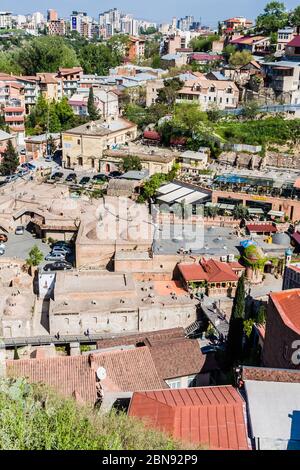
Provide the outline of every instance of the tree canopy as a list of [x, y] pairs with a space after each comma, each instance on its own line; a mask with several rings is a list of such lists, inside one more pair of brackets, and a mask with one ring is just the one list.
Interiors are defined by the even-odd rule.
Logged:
[[16, 170], [19, 164], [19, 158], [17, 153], [13, 145], [11, 140], [9, 140], [7, 146], [6, 150], [2, 153], [2, 158], [0, 166], [0, 173], [3, 175], [9, 175], [13, 174]]
[[257, 17], [256, 22], [256, 29], [261, 32], [265, 34], [275, 33], [279, 29], [284, 27], [288, 24], [289, 16], [286, 10], [285, 3], [276, 1], [271, 1], [264, 7], [264, 12]]
[[90, 120], [94, 120], [92, 121], [99, 119], [100, 117], [99, 113], [95, 104], [94, 96], [93, 87], [90, 87], [88, 101], [87, 107], [88, 109], [88, 113]]
[[126, 156], [128, 157], [124, 158], [123, 165], [123, 169], [126, 173], [128, 171], [137, 170], [138, 171], [142, 169], [142, 166], [140, 158], [136, 156]]
[[68, 46], [64, 38], [56, 36], [42, 36], [33, 39], [25, 44], [22, 48], [18, 49], [15, 54], [15, 59], [19, 66], [26, 75], [34, 75], [40, 72], [57, 72], [60, 67], [73, 67], [80, 64], [73, 48]]
[[243, 51], [237, 51], [232, 53], [229, 58], [229, 63], [234, 66], [236, 66], [236, 67], [245, 65], [251, 61], [253, 57], [252, 56], [251, 52], [245, 50]]

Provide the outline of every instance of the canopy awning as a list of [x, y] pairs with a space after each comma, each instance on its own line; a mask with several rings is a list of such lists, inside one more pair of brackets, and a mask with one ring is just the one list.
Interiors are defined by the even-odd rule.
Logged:
[[280, 211], [270, 210], [268, 213], [269, 216], [280, 217], [284, 217], [285, 213], [286, 212]]
[[263, 215], [264, 213], [264, 211], [260, 208], [248, 208], [248, 211], [250, 215]]

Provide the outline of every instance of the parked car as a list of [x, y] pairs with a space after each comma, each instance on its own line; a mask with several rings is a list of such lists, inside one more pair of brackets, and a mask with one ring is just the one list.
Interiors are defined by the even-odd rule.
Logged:
[[114, 178], [120, 177], [122, 174], [122, 172], [118, 171], [113, 171], [109, 173], [109, 177]]
[[5, 253], [5, 248], [1, 246], [0, 247], [0, 256], [4, 255]]
[[81, 185], [87, 185], [90, 181], [91, 178], [89, 177], [85, 177], [81, 178], [81, 179], [79, 183]]
[[23, 235], [25, 230], [24, 226], [17, 226], [15, 230], [15, 234], [18, 235]]
[[71, 182], [76, 181], [77, 177], [76, 173], [69, 173], [66, 178], [65, 181], [67, 182]]
[[14, 175], [7, 176], [5, 180], [6, 183], [12, 182], [18, 179], [19, 177], [19, 175], [17, 174], [12, 174]]
[[25, 162], [21, 164], [20, 167], [20, 168], [24, 169], [28, 169], [28, 170], [32, 171], [36, 169], [36, 166], [34, 164], [27, 162]]
[[224, 347], [226, 346], [218, 345], [208, 345], [201, 348], [202, 355], [203, 354], [205, 354], [214, 353], [218, 351], [224, 350]]
[[45, 158], [45, 161], [48, 162], [52, 162], [53, 161], [53, 157], [51, 155], [47, 155]]
[[107, 182], [109, 178], [108, 177], [107, 175], [103, 174], [96, 174], [98, 175], [94, 175], [92, 179], [93, 179], [93, 182]]
[[57, 261], [55, 262], [50, 264], [50, 263], [45, 265], [43, 269], [45, 270], [43, 271], [56, 271], [65, 270], [69, 270], [73, 268], [72, 264], [65, 261]]
[[1, 233], [0, 236], [0, 243], [6, 243], [8, 239], [8, 236], [5, 234]]
[[52, 247], [61, 247], [61, 246], [70, 248], [71, 246], [72, 245], [68, 242], [64, 241], [58, 241], [54, 243], [53, 243]]
[[52, 253], [63, 253], [65, 255], [71, 254], [72, 250], [68, 247], [64, 246], [54, 246], [52, 249]]
[[65, 255], [62, 253], [56, 252], [52, 252], [47, 255], [46, 254], [45, 260], [48, 261], [60, 261], [65, 260]]
[[63, 173], [61, 172], [56, 172], [52, 174], [50, 178], [52, 180], [57, 180], [62, 178], [63, 177]]
[[29, 172], [28, 168], [24, 168], [24, 169], [19, 170], [17, 174], [20, 178], [21, 177], [27, 175]]

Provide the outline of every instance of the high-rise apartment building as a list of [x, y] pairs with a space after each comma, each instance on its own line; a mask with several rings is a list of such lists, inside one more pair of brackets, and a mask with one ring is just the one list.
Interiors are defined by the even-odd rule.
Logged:
[[11, 29], [12, 27], [12, 13], [10, 12], [0, 12], [0, 29]]
[[49, 9], [47, 12], [47, 20], [48, 22], [53, 21], [58, 21], [58, 15], [57, 11], [53, 9]]

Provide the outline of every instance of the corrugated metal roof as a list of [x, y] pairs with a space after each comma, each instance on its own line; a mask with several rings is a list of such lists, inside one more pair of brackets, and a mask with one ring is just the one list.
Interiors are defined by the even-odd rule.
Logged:
[[189, 194], [194, 192], [191, 188], [181, 187], [180, 188], [176, 190], [162, 196], [159, 196], [157, 199], [162, 202], [165, 202], [170, 203], [174, 201], [176, 201], [176, 199], [182, 196], [185, 196]]
[[176, 439], [186, 442], [190, 442], [202, 445], [212, 449], [249, 449], [244, 412], [244, 401], [237, 391], [232, 386], [222, 386], [218, 387], [209, 387], [178, 389], [172, 389], [160, 391], [142, 392], [134, 393], [130, 404], [129, 415], [147, 419], [148, 425], [170, 433]]

